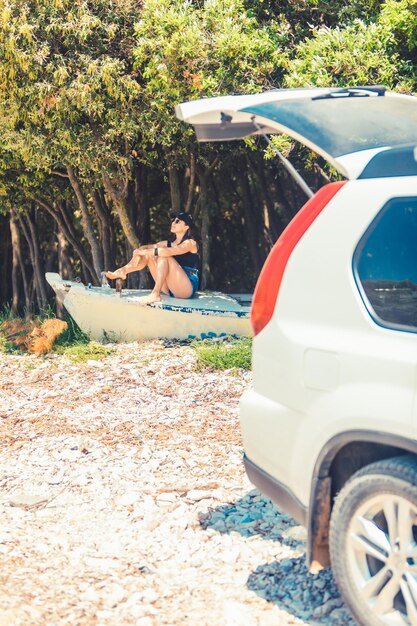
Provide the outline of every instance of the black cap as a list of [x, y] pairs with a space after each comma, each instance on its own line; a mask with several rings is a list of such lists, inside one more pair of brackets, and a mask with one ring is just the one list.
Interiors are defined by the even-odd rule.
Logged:
[[189, 227], [193, 227], [194, 226], [194, 222], [191, 214], [184, 212], [170, 212], [171, 213], [169, 215], [171, 219], [179, 218], [178, 219], [185, 222]]

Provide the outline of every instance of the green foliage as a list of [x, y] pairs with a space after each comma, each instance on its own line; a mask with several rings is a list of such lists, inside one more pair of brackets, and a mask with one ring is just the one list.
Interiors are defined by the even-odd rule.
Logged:
[[113, 352], [112, 348], [91, 340], [78, 326], [69, 315], [65, 317], [68, 324], [68, 329], [58, 337], [53, 347], [53, 352], [64, 355], [74, 362], [85, 362], [89, 360], [101, 360]]
[[21, 350], [13, 345], [12, 342], [8, 341], [4, 333], [2, 333], [2, 326], [5, 321], [9, 321], [15, 318], [12, 316], [10, 306], [7, 304], [0, 309], [0, 353], [21, 353]]
[[174, 107], [180, 100], [234, 92], [249, 93], [268, 86], [274, 78], [279, 78], [280, 58], [279, 39], [283, 37], [276, 25], [268, 30], [259, 27], [255, 19], [248, 16], [240, 0], [211, 0], [200, 5], [179, 0], [149, 0], [142, 5], [132, 1], [118, 2], [103, 0], [94, 3], [41, 0], [34, 5], [0, 1], [0, 127], [4, 123], [7, 129], [2, 138], [3, 150], [12, 147], [27, 169], [48, 171], [70, 164], [88, 176], [131, 168], [133, 147], [137, 158], [147, 162], [158, 154], [151, 149], [159, 145], [175, 153], [179, 147], [176, 142], [178, 136], [190, 141], [192, 129], [175, 120]]
[[208, 339], [200, 341], [196, 341], [191, 344], [196, 351], [197, 359], [197, 367], [225, 370], [226, 369], [251, 369], [251, 356], [252, 340], [249, 338], [232, 339], [224, 340], [225, 341], [215, 341]]
[[17, 351], [10, 342], [8, 342], [6, 338], [1, 332], [1, 323], [0, 326], [0, 353], [9, 353]]
[[[294, 145], [294, 141], [289, 136], [284, 134], [270, 136], [271, 143], [282, 153], [284, 157], [288, 158], [289, 154], [291, 150]], [[269, 160], [276, 158], [276, 153], [270, 145], [267, 145], [265, 152], [265, 159]]]
[[389, 40], [387, 46], [388, 51], [399, 58], [398, 67], [400, 75], [404, 76], [404, 85], [401, 90], [408, 91], [417, 91], [417, 0], [386, 0], [380, 15], [380, 25], [389, 35]]
[[361, 19], [367, 22], [376, 20], [380, 12], [382, 0], [245, 0], [245, 6], [250, 14], [256, 16], [261, 23], [270, 25], [278, 16], [287, 23], [287, 28], [292, 40], [297, 43], [310, 36], [311, 29], [322, 27], [345, 26], [355, 19]]
[[[283, 49], [287, 42], [286, 24], [278, 19], [266, 28], [259, 25], [254, 17], [248, 15], [241, 0], [213, 0], [203, 3], [193, 3], [180, 0], [148, 0], [142, 4], [132, 0], [99, 0], [95, 3], [41, 0], [29, 3], [0, 0], [0, 213], [23, 212], [34, 202], [44, 201], [59, 215], [54, 204], [64, 202], [73, 223], [76, 237], [89, 252], [93, 238], [87, 233], [85, 216], [81, 216], [73, 190], [66, 176], [68, 166], [74, 169], [89, 204], [96, 239], [101, 241], [101, 228], [92, 199], [94, 191], [103, 187], [103, 177], [108, 176], [115, 188], [115, 196], [105, 198], [109, 209], [120, 215], [117, 199], [126, 205], [131, 221], [138, 229], [137, 208], [146, 193], [137, 181], [138, 167], [145, 165], [160, 172], [159, 190], [168, 168], [189, 167], [191, 151], [196, 155], [197, 164], [206, 167], [218, 153], [223, 157], [244, 152], [245, 145], [197, 146], [193, 129], [175, 118], [174, 107], [180, 100], [236, 92], [246, 93], [267, 88], [281, 80]], [[165, 189], [150, 210], [154, 222], [169, 200]], [[124, 238], [118, 231], [113, 234], [119, 248], [123, 250]], [[122, 225], [126, 236], [126, 220]]]
[[380, 15], [379, 22], [384, 29], [391, 34], [391, 44], [394, 49], [404, 56], [409, 55], [416, 61], [417, 59], [417, 0], [386, 0]]
[[2, 324], [2, 323], [7, 320], [10, 319], [11, 315], [11, 310], [9, 305], [5, 304], [0, 310], [0, 328]]
[[91, 360], [101, 360], [110, 355], [113, 351], [113, 349], [109, 347], [93, 341], [85, 342], [82, 338], [80, 341], [76, 341], [71, 344], [63, 344], [54, 346], [54, 352], [57, 354], [63, 355], [70, 359], [73, 363], [82, 363]]
[[69, 163], [86, 171], [100, 172], [104, 164], [111, 168], [127, 162], [126, 146], [137, 136], [137, 100], [139, 86], [132, 68], [131, 46], [135, 20], [139, 19], [140, 7], [134, 0], [116, 1], [99, 0], [95, 3], [41, 0], [36, 3], [0, 2], [0, 122], [4, 119], [9, 130], [10, 144], [27, 166], [34, 170], [46, 170]]
[[[179, 201], [185, 204], [193, 159], [197, 173], [190, 203], [198, 224], [203, 215], [200, 179], [211, 165], [206, 206], [212, 263], [211, 272], [216, 288], [251, 286], [267, 251], [266, 236], [271, 242], [298, 208], [297, 194], [275, 164], [274, 153], [255, 137], [239, 143], [197, 145], [192, 127], [176, 120], [173, 107], [183, 100], [236, 93], [251, 93], [271, 88], [382, 83], [395, 90], [408, 92], [417, 90], [417, 0], [209, 0], [194, 3], [185, 0], [36, 0], [0, 0], [0, 213], [8, 215], [12, 208], [17, 217], [30, 213], [41, 235], [40, 252], [48, 260], [56, 230], [52, 215], [61, 215], [90, 261], [95, 238], [86, 236], [87, 228], [65, 170], [70, 166], [75, 170], [91, 214], [93, 234], [104, 251], [103, 235], [110, 230], [120, 260], [126, 258], [126, 230], [117, 202], [123, 203], [137, 232], [146, 221], [145, 208], [150, 214], [150, 235], [158, 240], [165, 228], [164, 215], [171, 199], [169, 187], [172, 171], [179, 176]], [[330, 170], [298, 150], [286, 136], [272, 139], [285, 155], [299, 163], [314, 189], [324, 182], [319, 173]], [[252, 205], [256, 228], [251, 231], [260, 243], [252, 256], [244, 236], [249, 220], [245, 215], [242, 170], [248, 181], [247, 205]], [[101, 192], [110, 227], [104, 227], [93, 203], [95, 193]], [[223, 248], [240, 260], [239, 274], [227, 268]], [[21, 231], [23, 255], [29, 282], [33, 279], [28, 249]], [[105, 174], [114, 185], [115, 195], [102, 190]], [[79, 251], [70, 251], [72, 267], [80, 267]], [[266, 155], [262, 179], [258, 176], [261, 155]], [[267, 204], [271, 214], [266, 222], [264, 215]]]
[[[90, 342], [90, 337], [81, 330], [73, 319], [70, 315], [66, 314], [65, 319], [68, 325], [67, 329], [59, 336], [54, 344], [54, 349], [59, 348], [66, 348], [75, 345], [79, 346], [84, 345], [88, 345]], [[51, 316], [54, 317], [53, 313]]]
[[394, 56], [389, 56], [386, 52], [387, 39], [384, 31], [380, 26], [375, 24], [367, 25], [363, 22], [358, 21], [343, 30], [338, 27], [331, 29], [325, 28], [315, 31], [312, 38], [301, 43], [295, 51], [294, 58], [289, 61], [288, 66], [289, 70], [285, 80], [287, 87], [296, 87], [315, 86], [320, 87], [377, 84], [383, 84], [393, 87], [397, 80], [397, 66], [398, 58]]
[[178, 153], [181, 146], [178, 141], [181, 137], [183, 146], [195, 141], [192, 128], [177, 121], [174, 115], [174, 108], [177, 103], [190, 99], [237, 93], [252, 93], [268, 87], [272, 82], [280, 79], [281, 73], [282, 44], [285, 37], [284, 29], [280, 33], [278, 28], [267, 30], [259, 26], [255, 18], [248, 16], [241, 0], [212, 0], [200, 4], [184, 2], [180, 0], [148, 0], [144, 5], [140, 20], [136, 27], [135, 68], [141, 78], [142, 87], [141, 94], [144, 106], [142, 117], [150, 143], [159, 143], [171, 153]]
[[311, 36], [300, 43], [288, 57], [287, 72], [285, 83], [288, 87], [365, 85], [370, 84], [383, 84], [392, 89], [409, 92], [416, 88], [416, 73], [413, 63], [417, 38], [417, 4], [415, 0], [411, 3], [404, 0], [387, 0], [381, 7], [377, 20], [370, 23], [357, 19], [346, 26], [324, 27], [313, 29]]

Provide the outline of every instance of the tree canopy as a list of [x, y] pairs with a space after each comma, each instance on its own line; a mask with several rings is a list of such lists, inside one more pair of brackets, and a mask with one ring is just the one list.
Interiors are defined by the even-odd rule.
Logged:
[[[44, 279], [45, 271], [58, 269], [65, 277], [81, 276], [84, 281], [98, 283], [102, 271], [124, 261], [134, 247], [160, 238], [166, 231], [168, 209], [191, 211], [201, 231], [203, 255], [203, 286], [232, 291], [250, 291], [272, 244], [305, 199], [260, 140], [226, 144], [197, 145], [192, 128], [176, 120], [173, 109], [179, 101], [233, 93], [253, 93], [272, 88], [382, 83], [395, 90], [412, 94], [416, 88], [417, 1], [395, 0], [352, 1], [290, 0], [210, 0], [195, 2], [184, 0], [24, 0], [0, 0], [0, 259], [1, 263], [0, 302], [10, 302], [14, 310], [45, 308], [51, 296]], [[285, 138], [276, 139], [315, 189], [334, 174], [321, 160]], [[132, 286], [147, 286], [147, 274], [130, 277]]]

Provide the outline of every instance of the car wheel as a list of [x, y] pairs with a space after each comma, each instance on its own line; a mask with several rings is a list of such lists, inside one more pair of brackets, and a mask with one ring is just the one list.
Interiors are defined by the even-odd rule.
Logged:
[[332, 513], [330, 525], [330, 555], [335, 579], [344, 600], [359, 624], [366, 626], [417, 626], [417, 460], [411, 456], [402, 456], [370, 464], [352, 476], [337, 496]]

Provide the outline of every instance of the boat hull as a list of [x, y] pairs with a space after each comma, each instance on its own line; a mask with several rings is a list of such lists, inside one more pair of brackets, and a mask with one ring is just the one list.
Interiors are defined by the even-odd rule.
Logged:
[[185, 300], [162, 296], [162, 302], [151, 305], [141, 305], [138, 301], [141, 296], [148, 294], [150, 290], [126, 290], [119, 296], [110, 288], [90, 288], [78, 283], [62, 280], [58, 274], [47, 273], [45, 277], [67, 310], [82, 330], [95, 340], [130, 341], [159, 338], [184, 339], [192, 337], [201, 338], [225, 334], [248, 336], [252, 334], [249, 319], [249, 307], [240, 305], [236, 299], [221, 293], [211, 292], [198, 293], [193, 299]]

